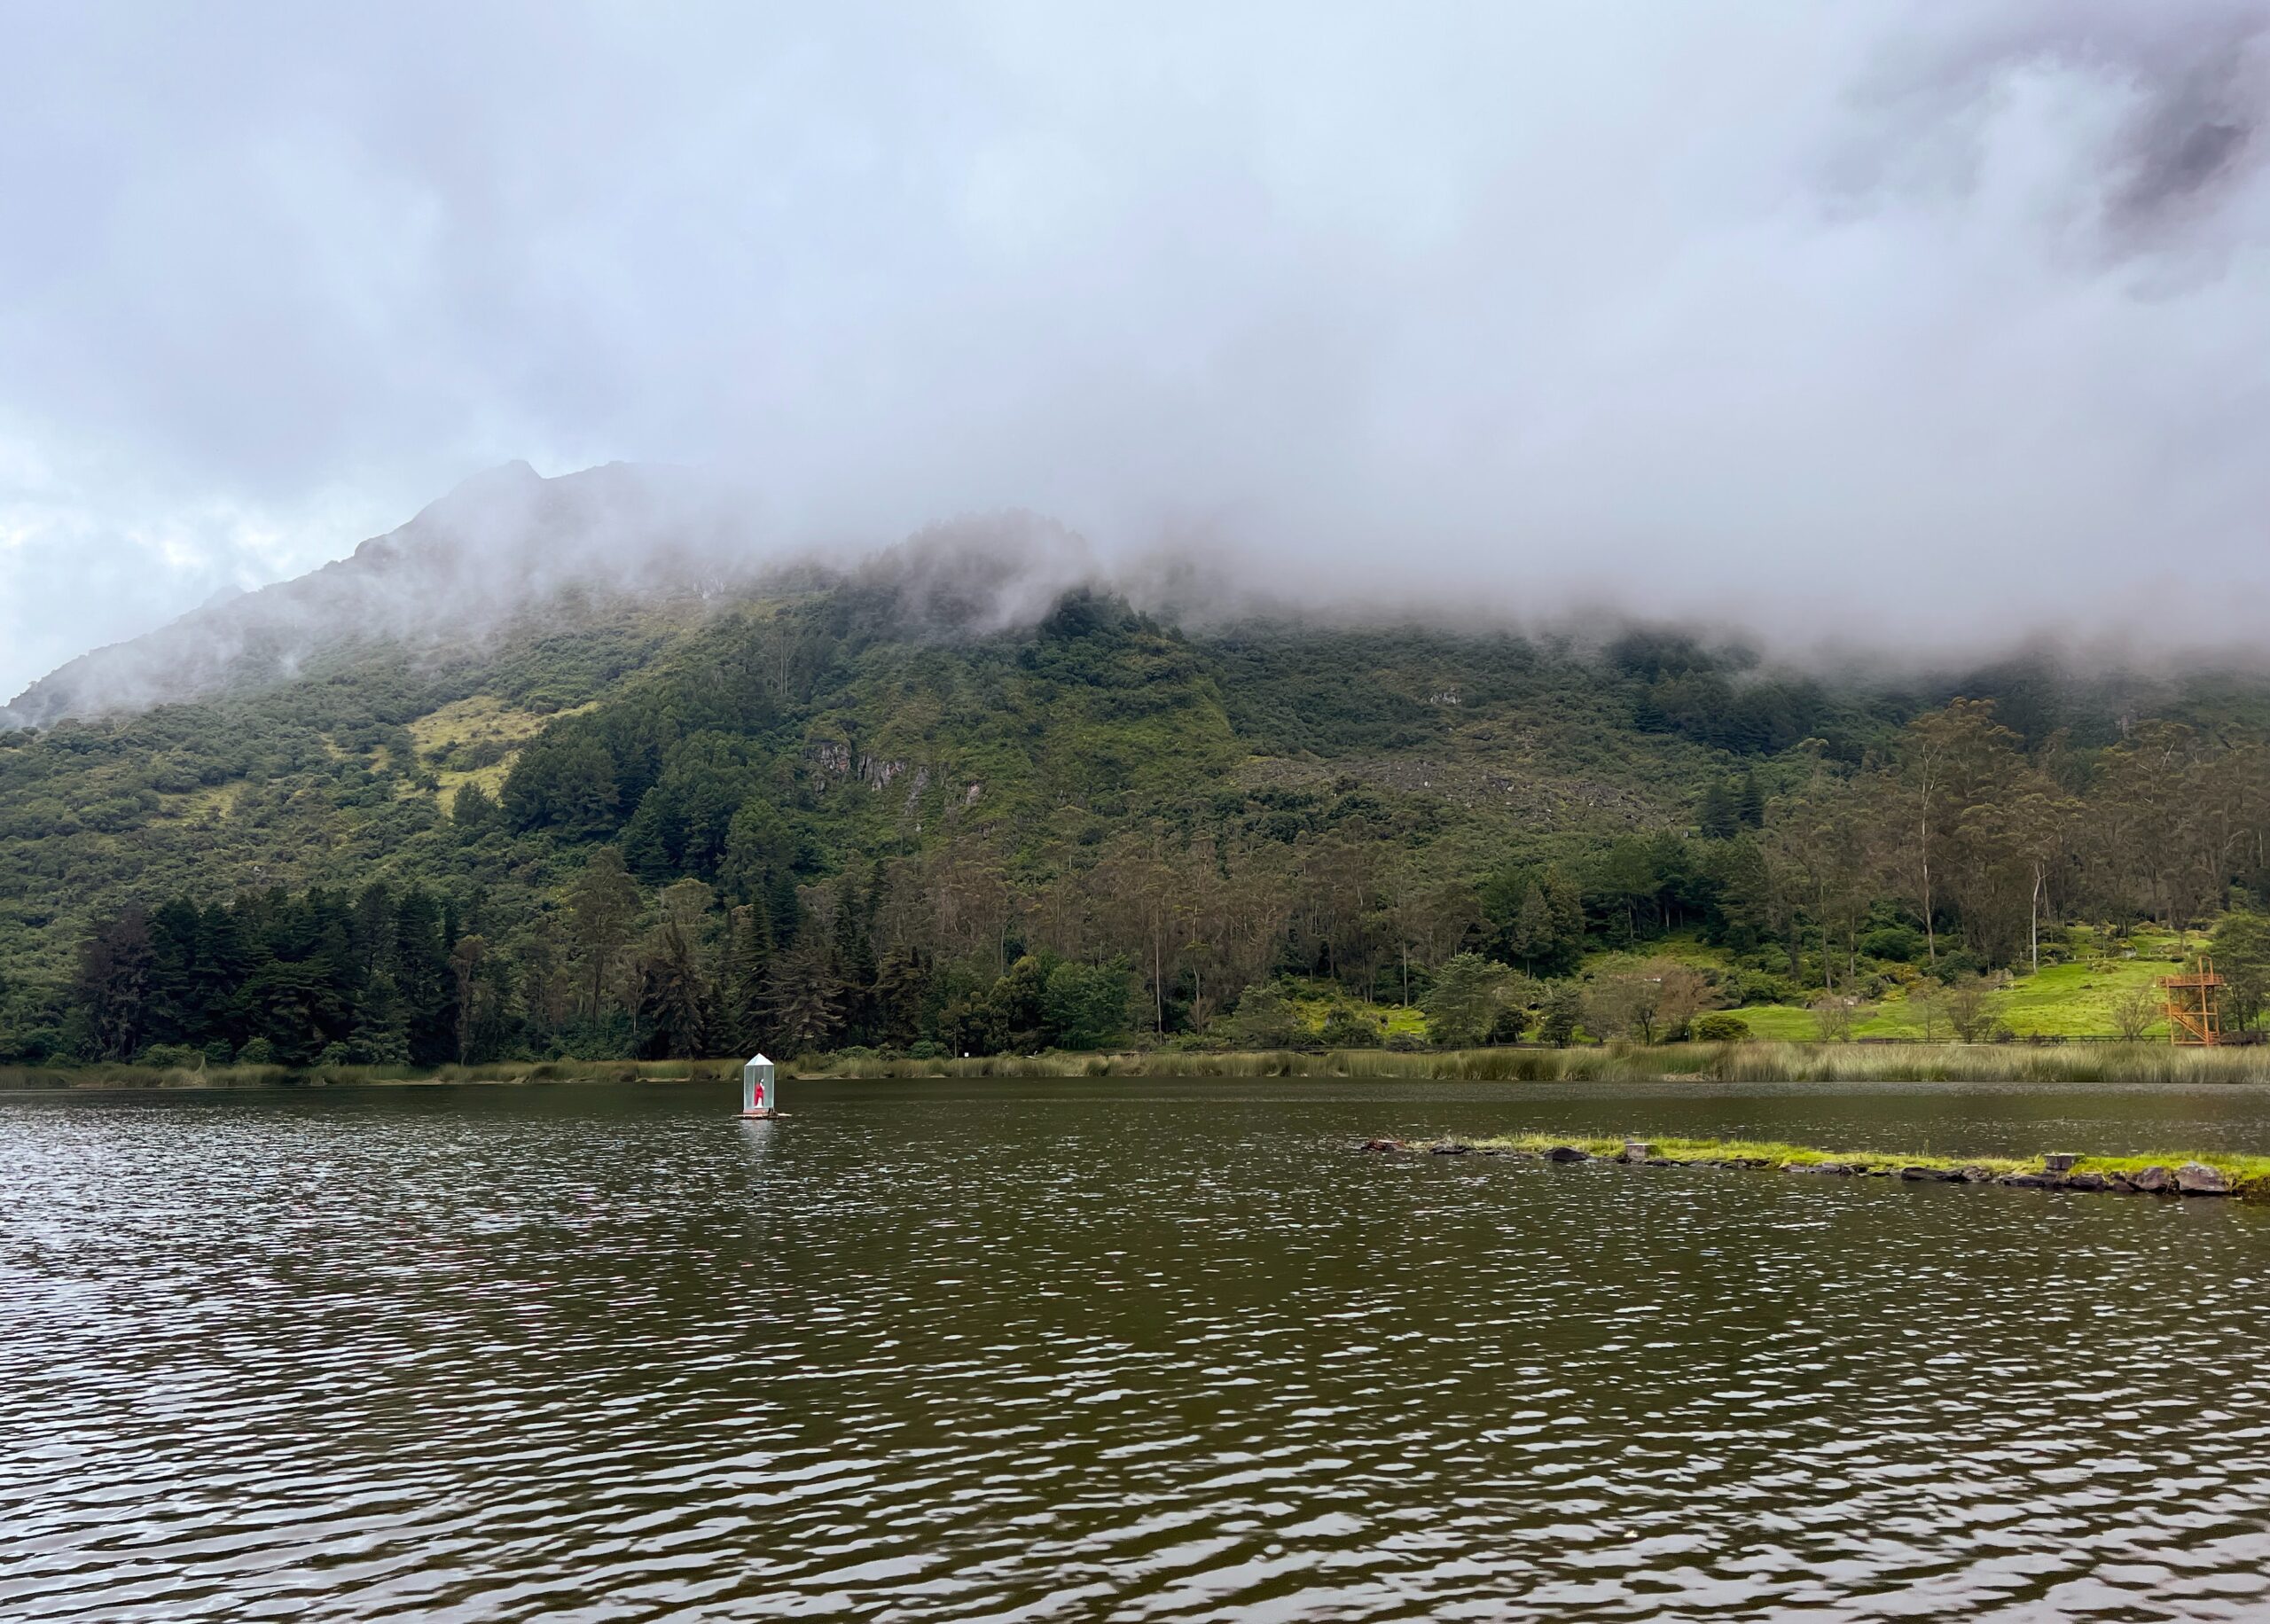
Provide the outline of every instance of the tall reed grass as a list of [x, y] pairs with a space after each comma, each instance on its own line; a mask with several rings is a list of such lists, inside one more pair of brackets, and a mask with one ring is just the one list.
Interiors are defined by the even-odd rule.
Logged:
[[740, 1058], [668, 1061], [560, 1060], [445, 1066], [434, 1071], [399, 1066], [338, 1066], [301, 1069], [275, 1066], [155, 1068], [109, 1064], [66, 1066], [0, 1066], [0, 1091], [138, 1089], [203, 1089], [568, 1082], [644, 1082], [721, 1081], [739, 1076]]
[[2143, 1043], [2070, 1044], [2040, 1048], [1986, 1044], [1840, 1045], [1756, 1042], [1733, 1045], [1679, 1044], [1647, 1047], [1616, 1044], [1562, 1049], [1506, 1048], [1421, 1052], [1361, 1050], [1084, 1055], [1065, 1053], [926, 1060], [864, 1057], [806, 1057], [789, 1068], [792, 1076], [883, 1079], [1129, 1077], [1353, 1078], [1507, 1081], [1902, 1081], [2203, 1083], [2270, 1081], [2270, 1048], [2199, 1050]]
[[[785, 1076], [809, 1079], [1090, 1078], [1355, 1079], [1498, 1081], [1721, 1081], [1743, 1082], [1937, 1081], [2052, 1085], [2074, 1083], [2208, 1084], [2270, 1081], [2270, 1046], [2202, 1050], [2146, 1043], [1851, 1045], [1753, 1042], [1735, 1045], [1590, 1046], [1565, 1049], [1508, 1048], [1414, 1052], [1383, 1050], [1077, 1053], [926, 1059], [859, 1055], [806, 1056], [781, 1066]], [[738, 1075], [738, 1058], [696, 1060], [510, 1062], [419, 1072], [405, 1067], [336, 1066], [298, 1071], [276, 1066], [163, 1070], [121, 1066], [0, 1067], [0, 1089], [317, 1088], [381, 1085], [578, 1082], [725, 1082]]]

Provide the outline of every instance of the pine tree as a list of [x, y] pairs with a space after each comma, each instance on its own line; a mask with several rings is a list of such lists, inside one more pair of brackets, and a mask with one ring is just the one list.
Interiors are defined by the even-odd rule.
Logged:
[[898, 947], [885, 954], [878, 964], [873, 998], [878, 1038], [882, 1042], [901, 1048], [913, 1043], [925, 1030], [934, 981], [928, 959], [917, 949]]
[[1540, 964], [1551, 970], [1565, 972], [1573, 970], [1581, 957], [1585, 941], [1585, 922], [1581, 889], [1572, 877], [1556, 868], [1547, 871], [1542, 886], [1553, 918], [1553, 944], [1549, 958], [1540, 953]]
[[74, 993], [88, 1020], [89, 1044], [96, 1059], [131, 1059], [143, 1045], [153, 964], [148, 917], [139, 908], [130, 907], [90, 938], [82, 949]]
[[708, 1051], [708, 988], [690, 931], [679, 920], [670, 918], [657, 930], [641, 968], [640, 1019], [648, 1033], [644, 1047], [655, 1058], [685, 1058], [700, 1056]]
[[411, 1063], [421, 1066], [439, 1066], [457, 1058], [457, 1020], [455, 978], [444, 938], [443, 911], [431, 894], [415, 887], [403, 895], [397, 911], [393, 966], [394, 981], [402, 1001]]
[[827, 1048], [841, 1027], [841, 998], [826, 952], [808, 948], [775, 956], [769, 1001], [773, 1015], [774, 1052], [786, 1058]]
[[595, 851], [575, 882], [568, 898], [579, 949], [585, 961], [589, 989], [587, 1013], [595, 1021], [603, 1013], [606, 976], [630, 937], [632, 925], [641, 909], [641, 897], [636, 883], [630, 876], [620, 851], [610, 845]]
[[760, 1051], [768, 1039], [770, 992], [774, 954], [768, 911], [761, 906], [750, 904], [733, 910], [723, 996], [724, 1033], [736, 1053], [746, 1055]]
[[1739, 794], [1739, 815], [1741, 824], [1754, 829], [1763, 827], [1765, 813], [1765, 795], [1754, 769], [1745, 771]]
[[1542, 887], [1533, 880], [1527, 887], [1510, 934], [1509, 949], [1525, 970], [1534, 971], [1537, 962], [1558, 958], [1558, 932], [1554, 912]]
[[854, 1043], [866, 1041], [873, 1034], [873, 993], [876, 974], [876, 964], [863, 915], [863, 897], [848, 871], [838, 885], [830, 966], [836, 982], [846, 1040]]

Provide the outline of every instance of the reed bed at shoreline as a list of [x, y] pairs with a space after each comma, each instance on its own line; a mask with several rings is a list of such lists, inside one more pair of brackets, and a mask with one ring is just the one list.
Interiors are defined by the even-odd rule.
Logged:
[[728, 1058], [656, 1061], [559, 1059], [443, 1066], [434, 1071], [403, 1066], [334, 1066], [302, 1069], [278, 1066], [154, 1068], [116, 1064], [0, 1067], [0, 1091], [139, 1089], [206, 1090], [565, 1083], [639, 1083], [724, 1082], [738, 1079], [741, 1059]]
[[1559, 1049], [1508, 1047], [1444, 1051], [1346, 1050], [1203, 1053], [1049, 1054], [926, 1060], [858, 1056], [806, 1058], [787, 1070], [791, 1077], [863, 1079], [1193, 1077], [1512, 1081], [1901, 1081], [2029, 1083], [2238, 1083], [2270, 1081], [2270, 1047], [2201, 1050], [2139, 1043], [2070, 1044], [2038, 1047], [2001, 1044], [1848, 1045], [1753, 1042], [1740, 1044], [1602, 1045]]
[[[1855, 1045], [1762, 1042], [1739, 1044], [1600, 1045], [1562, 1049], [1505, 1047], [1460, 1050], [1294, 1050], [1209, 1053], [1169, 1050], [926, 1058], [865, 1054], [801, 1057], [779, 1068], [788, 1080], [1113, 1079], [1178, 1078], [1510, 1081], [1963, 1082], [2050, 1086], [2081, 1083], [2204, 1085], [2270, 1081], [2270, 1046], [2189, 1050], [2148, 1043]], [[739, 1075], [738, 1057], [658, 1061], [564, 1059], [446, 1066], [432, 1072], [381, 1066], [153, 1068], [118, 1065], [0, 1066], [0, 1090], [208, 1089], [481, 1084], [729, 1082]]]

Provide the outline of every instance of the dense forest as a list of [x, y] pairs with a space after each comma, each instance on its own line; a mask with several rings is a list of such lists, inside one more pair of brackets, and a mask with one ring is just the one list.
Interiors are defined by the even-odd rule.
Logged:
[[[1898, 683], [1779, 672], [1742, 648], [1648, 629], [1587, 645], [1546, 636], [1257, 622], [1177, 629], [1101, 593], [1071, 592], [1036, 627], [986, 633], [908, 608], [887, 575], [716, 601], [565, 599], [445, 660], [348, 639], [309, 668], [197, 703], [0, 735], [0, 1058], [433, 1064], [525, 1056], [671, 1055], [870, 1046], [921, 1053], [1288, 1040], [1287, 990], [1331, 988], [1330, 1039], [1377, 1042], [1373, 1003], [1421, 1004], [1441, 1042], [1685, 1033], [1715, 1007], [1804, 998], [1895, 977], [1954, 982], [2055, 957], [2067, 924], [2188, 924], [2258, 906], [2270, 886], [2270, 685], [2243, 677], [2076, 681], [2043, 661]], [[1642, 992], [1585, 972], [1589, 956], [1677, 935], [1716, 944], [1726, 967], [1690, 985], [1659, 969]]]

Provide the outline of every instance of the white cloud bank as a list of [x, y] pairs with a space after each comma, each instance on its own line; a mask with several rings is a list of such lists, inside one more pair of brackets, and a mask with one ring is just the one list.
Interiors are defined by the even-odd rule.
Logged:
[[0, 4], [0, 696], [79, 651], [345, 552], [480, 467], [525, 456], [547, 474], [610, 458], [715, 465], [759, 491], [771, 534], [873, 545], [943, 515], [1017, 505], [1056, 514], [1113, 554], [1178, 540], [1321, 596], [1732, 614], [1788, 638], [1971, 639], [2063, 624], [2181, 641], [2244, 637], [2261, 602], [2270, 503], [2270, 195], [2260, 112], [2270, 87], [2270, 3], [1978, 0], [1972, 4], [1123, 6], [57, 5]]

